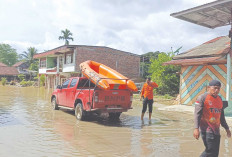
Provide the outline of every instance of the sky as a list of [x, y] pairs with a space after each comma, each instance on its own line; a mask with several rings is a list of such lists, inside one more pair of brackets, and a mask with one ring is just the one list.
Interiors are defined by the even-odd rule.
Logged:
[[64, 45], [64, 41], [57, 38], [62, 35], [61, 30], [69, 29], [73, 34], [74, 41], [70, 41], [70, 45], [79, 45], [104, 46], [140, 55], [145, 53], [158, 51], [163, 52], [169, 52], [177, 49], [182, 46], [180, 52], [184, 52], [216, 37], [228, 35], [230, 27], [226, 26], [214, 29], [207, 28], [171, 17], [170, 14], [201, 5], [207, 3], [214, 1], [212, 0], [0, 0], [0, 43], [8, 44], [15, 49], [19, 54], [31, 47], [35, 47], [39, 53]]

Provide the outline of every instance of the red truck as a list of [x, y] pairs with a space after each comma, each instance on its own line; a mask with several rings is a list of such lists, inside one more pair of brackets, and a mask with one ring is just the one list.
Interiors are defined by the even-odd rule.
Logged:
[[133, 94], [130, 90], [126, 89], [104, 90], [99, 88], [85, 77], [73, 77], [66, 80], [61, 86], [59, 84], [52, 94], [51, 99], [52, 105], [54, 110], [58, 110], [60, 108], [70, 109], [75, 111], [75, 116], [78, 120], [82, 120], [89, 114], [87, 113], [95, 112], [99, 114], [102, 113], [109, 113], [109, 118], [115, 118], [113, 119], [119, 118], [121, 113], [126, 111], [131, 108], [133, 96]]

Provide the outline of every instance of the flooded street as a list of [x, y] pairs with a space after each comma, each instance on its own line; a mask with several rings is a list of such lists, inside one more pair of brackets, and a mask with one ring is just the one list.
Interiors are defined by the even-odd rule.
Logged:
[[[144, 123], [140, 121], [141, 106], [141, 102], [135, 101], [133, 104], [133, 109], [121, 115], [119, 121], [110, 121], [106, 115], [97, 116], [93, 115], [85, 121], [77, 121], [73, 112], [65, 110], [52, 110], [50, 102], [51, 91], [32, 87], [25, 88], [6, 86], [0, 86], [0, 157], [62, 157], [85, 156], [126, 156], [177, 157], [198, 157], [204, 148], [201, 140], [194, 140], [192, 135], [193, 127], [193, 115], [181, 113], [154, 110], [151, 123], [148, 122], [148, 115], [146, 112]], [[225, 157], [232, 157], [232, 146], [231, 139], [226, 139], [224, 130], [221, 130], [222, 137], [221, 139], [220, 156]]]

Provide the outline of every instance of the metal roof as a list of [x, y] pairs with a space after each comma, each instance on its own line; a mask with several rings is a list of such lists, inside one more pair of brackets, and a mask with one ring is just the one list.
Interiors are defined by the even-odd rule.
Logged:
[[73, 49], [78, 48], [83, 48], [81, 47], [90, 48], [97, 49], [99, 48], [112, 50], [116, 50], [121, 52], [125, 54], [125, 55], [136, 56], [140, 57], [140, 55], [134, 54], [133, 53], [120, 50], [119, 50], [112, 48], [104, 46], [95, 46], [79, 45], [65, 45], [63, 46], [62, 46], [55, 48], [51, 50], [45, 51], [47, 52], [38, 53], [33, 56], [33, 58], [37, 59], [40, 58], [45, 58], [43, 57], [58, 55], [64, 53], [73, 51]]
[[227, 55], [230, 51], [230, 38], [227, 36], [221, 36], [223, 37], [218, 37], [202, 44], [202, 45], [196, 47], [184, 53], [177, 55], [173, 57], [173, 60], [164, 63], [164, 65], [172, 64], [170, 65], [193, 65], [212, 64], [225, 64], [226, 62], [226, 53]]
[[175, 56], [173, 59], [179, 59], [196, 58], [214, 56], [220, 56], [228, 53], [230, 49], [230, 38], [227, 36], [221, 36], [204, 43], [188, 51]]
[[0, 77], [2, 75], [6, 76], [4, 75], [11, 75], [15, 76], [19, 74], [19, 73], [16, 67], [0, 67]]
[[199, 6], [189, 9], [175, 13], [172, 13], [171, 16], [183, 20], [199, 25], [210, 28], [214, 28], [227, 25], [230, 25], [231, 18], [232, 0], [219, 0]]
[[2, 66], [6, 67], [7, 65], [1, 62], [0, 61], [0, 66]]
[[226, 64], [226, 57], [224, 56], [222, 57], [211, 57], [199, 58], [185, 59], [173, 60], [163, 63], [163, 65], [198, 65], [213, 64]]

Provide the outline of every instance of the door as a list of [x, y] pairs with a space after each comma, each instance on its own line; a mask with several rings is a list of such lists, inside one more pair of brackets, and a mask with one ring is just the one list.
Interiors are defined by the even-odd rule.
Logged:
[[62, 88], [59, 93], [58, 96], [59, 101], [59, 105], [66, 106], [66, 94], [68, 86], [70, 82], [70, 79], [66, 80], [62, 85]]
[[67, 102], [67, 107], [69, 107], [73, 108], [74, 106], [76, 89], [77, 87], [78, 78], [73, 78], [71, 81], [70, 85], [67, 89], [66, 94], [66, 99], [67, 97], [66, 102], [67, 100], [66, 104]]

